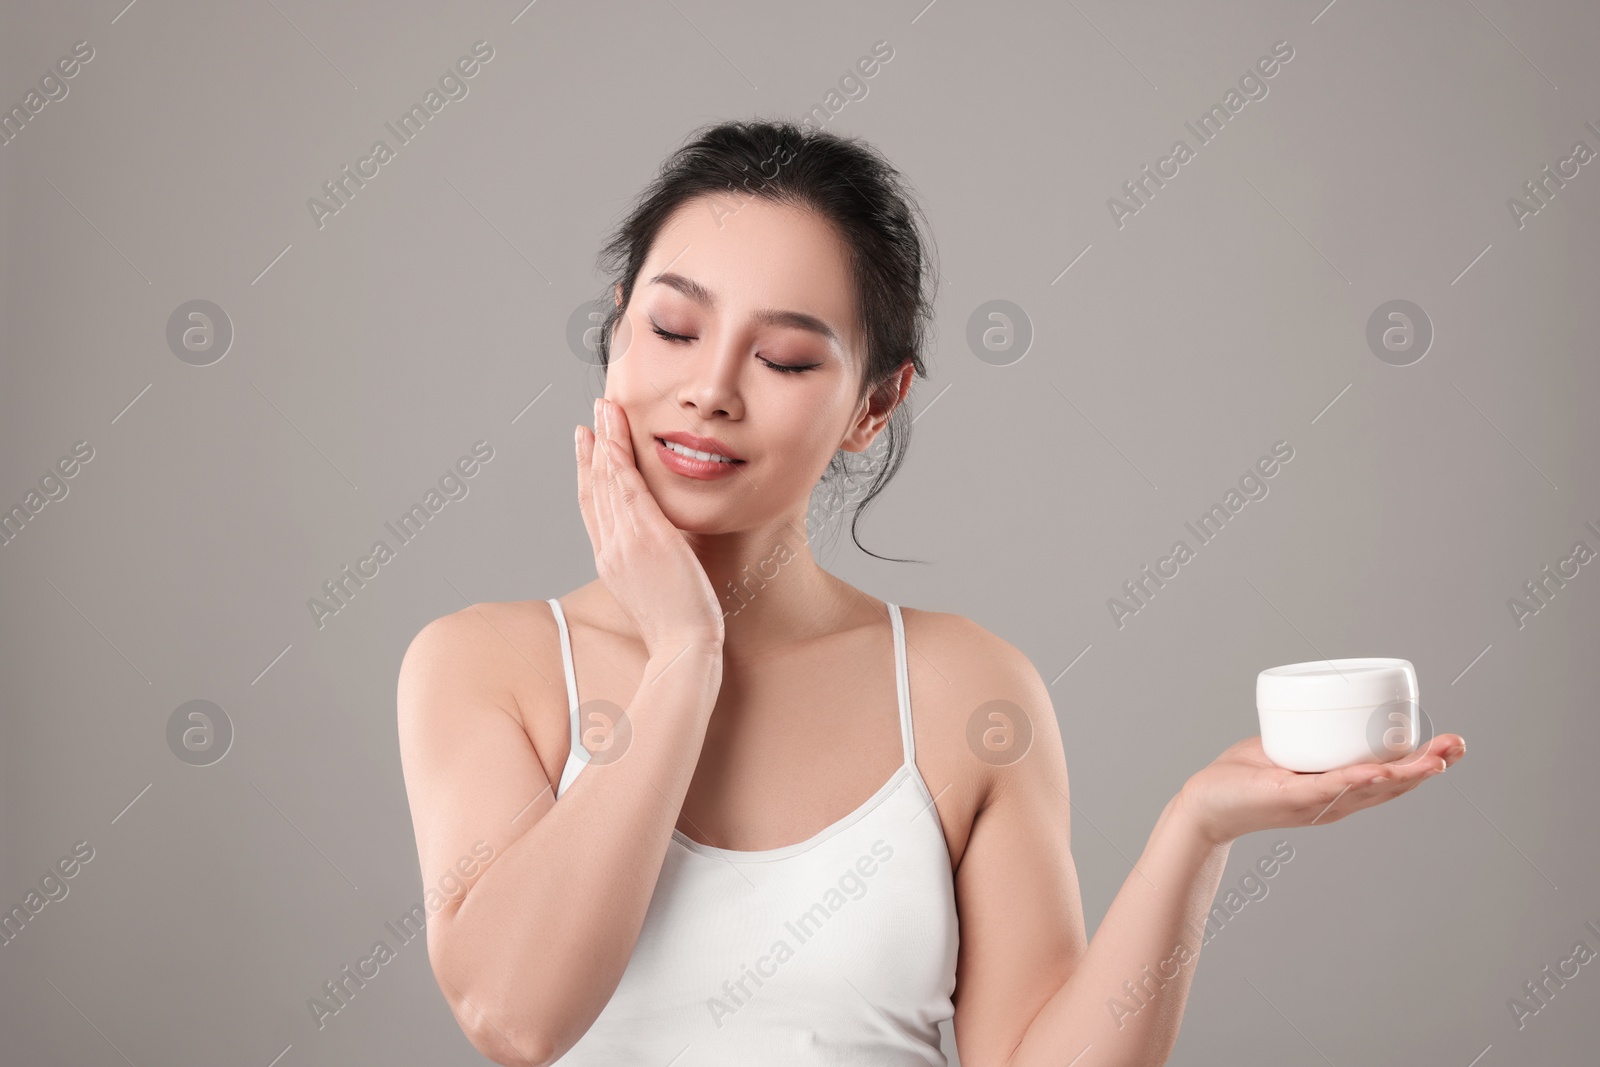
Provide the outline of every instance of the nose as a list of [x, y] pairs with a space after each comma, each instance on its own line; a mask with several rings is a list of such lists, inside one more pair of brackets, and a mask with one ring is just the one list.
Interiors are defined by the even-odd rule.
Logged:
[[728, 335], [715, 342], [701, 341], [695, 348], [693, 357], [685, 364], [684, 374], [678, 385], [678, 402], [693, 409], [703, 420], [719, 415], [731, 418], [742, 418], [741, 377], [748, 366], [746, 343], [736, 335]]

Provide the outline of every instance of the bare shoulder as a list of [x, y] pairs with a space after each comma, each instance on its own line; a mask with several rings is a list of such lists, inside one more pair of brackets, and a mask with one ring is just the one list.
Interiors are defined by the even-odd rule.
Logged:
[[[564, 738], [565, 693], [557, 625], [549, 606], [542, 600], [475, 603], [431, 620], [414, 635], [404, 655], [399, 672], [399, 712], [403, 718], [410, 709], [435, 708], [434, 714], [456, 714], [455, 709], [470, 706], [497, 707], [524, 729], [544, 764], [551, 763], [551, 746]], [[453, 696], [449, 702], [408, 699], [424, 692], [447, 691]]]
[[[400, 665], [396, 701], [400, 759], [424, 883], [450, 895], [449, 905], [428, 920], [430, 955], [438, 975], [440, 938], [453, 943], [454, 912], [478, 876], [553, 805], [552, 769], [566, 752], [550, 753], [551, 741], [522, 725], [532, 687], [523, 681], [541, 655], [538, 612], [549, 608], [536, 602], [475, 604], [429, 621], [411, 639]], [[458, 995], [449, 998], [459, 1015]]]
[[1016, 703], [1029, 710], [1049, 705], [1048, 690], [1032, 661], [1017, 647], [971, 619], [952, 613], [903, 608], [902, 613], [906, 633], [908, 670], [915, 677], [920, 670], [937, 692], [942, 688], [948, 697], [970, 704], [969, 711], [984, 702], [1002, 700]]
[[998, 683], [1008, 677], [1015, 678], [1019, 675], [1038, 677], [1031, 661], [1012, 644], [969, 618], [953, 613], [901, 607], [908, 643], [908, 655], [912, 639], [921, 641], [955, 671], [971, 680]]
[[[970, 619], [954, 613], [902, 608], [906, 639], [907, 663], [917, 730], [933, 744], [918, 746], [918, 758], [931, 789], [937, 793], [944, 784], [954, 785], [966, 798], [955, 836], [962, 842], [979, 812], [1006, 786], [1044, 764], [1064, 764], [1059, 730], [1047, 685], [1030, 659], [1013, 644]], [[1063, 765], [1060, 786], [1065, 786]]]
[[448, 671], [465, 681], [488, 687], [503, 685], [510, 689], [519, 674], [510, 664], [520, 659], [523, 672], [535, 668], [530, 656], [542, 649], [541, 639], [555, 634], [556, 626], [549, 608], [542, 601], [478, 602], [437, 618], [424, 625], [412, 639], [402, 660], [401, 673]]

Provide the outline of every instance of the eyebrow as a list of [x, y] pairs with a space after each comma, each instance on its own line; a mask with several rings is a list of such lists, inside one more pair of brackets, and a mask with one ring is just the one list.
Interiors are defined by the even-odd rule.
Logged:
[[[833, 328], [817, 316], [797, 311], [765, 308], [756, 310], [753, 316], [758, 323], [800, 329], [818, 334], [840, 349], [844, 348], [843, 342]], [[694, 280], [671, 271], [658, 274], [650, 279], [650, 284], [663, 284], [676, 290], [709, 310], [716, 308], [716, 300], [710, 290]]]

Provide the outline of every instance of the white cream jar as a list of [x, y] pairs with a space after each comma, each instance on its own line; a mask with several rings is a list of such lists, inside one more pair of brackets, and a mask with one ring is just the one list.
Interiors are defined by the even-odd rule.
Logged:
[[1282, 768], [1300, 772], [1324, 772], [1363, 763], [1386, 763], [1400, 758], [1417, 749], [1422, 728], [1415, 671], [1409, 660], [1389, 658], [1350, 658], [1306, 662], [1270, 668], [1258, 674], [1256, 696], [1263, 748], [1268, 758]]

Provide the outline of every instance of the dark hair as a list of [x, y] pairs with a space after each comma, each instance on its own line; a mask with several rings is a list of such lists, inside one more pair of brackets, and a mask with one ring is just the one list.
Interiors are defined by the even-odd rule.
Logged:
[[[609, 366], [611, 334], [629, 304], [636, 279], [661, 228], [682, 204], [698, 196], [737, 191], [775, 203], [807, 208], [831, 222], [849, 249], [859, 324], [867, 340], [859, 400], [876, 390], [892, 391], [892, 375], [909, 360], [916, 376], [927, 377], [923, 352], [932, 330], [938, 271], [923, 249], [933, 243], [918, 230], [925, 221], [903, 178], [876, 149], [861, 140], [786, 121], [726, 121], [698, 128], [666, 161], [598, 255], [599, 268], [612, 279], [603, 302], [605, 316], [596, 346], [601, 367]], [[887, 484], [902, 463], [911, 422], [904, 402], [895, 409], [861, 469], [852, 469], [844, 451], [836, 452], [822, 480], [843, 504], [858, 493], [838, 487], [867, 474], [872, 478], [851, 522], [852, 540], [866, 552], [855, 532], [862, 511]], [[886, 453], [882, 464], [871, 463], [871, 452]], [[622, 286], [620, 306], [610, 292], [616, 284]]]

